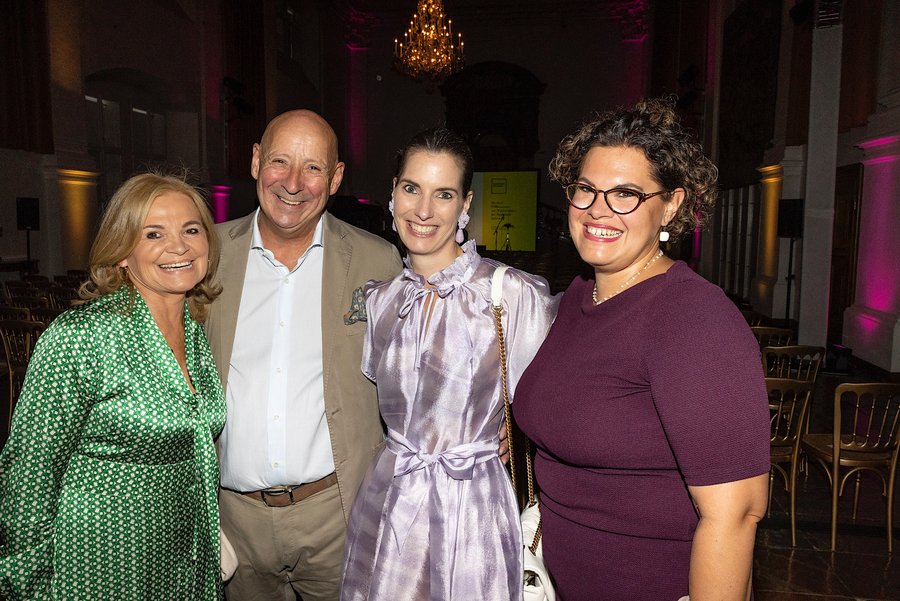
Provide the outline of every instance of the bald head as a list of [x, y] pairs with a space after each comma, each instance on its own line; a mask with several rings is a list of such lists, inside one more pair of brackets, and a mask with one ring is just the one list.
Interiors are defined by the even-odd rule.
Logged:
[[257, 193], [261, 211], [258, 223], [263, 241], [283, 264], [293, 266], [297, 258], [308, 247], [320, 218], [325, 211], [329, 196], [337, 192], [343, 177], [344, 164], [338, 161], [337, 138], [331, 126], [319, 115], [309, 110], [295, 110], [278, 115], [268, 125], [259, 144], [254, 144], [251, 165], [251, 174], [257, 182]]
[[313, 111], [305, 109], [299, 109], [280, 114], [269, 122], [263, 134], [260, 144], [263, 154], [271, 147], [273, 138], [280, 133], [286, 133], [289, 137], [294, 131], [297, 135], [320, 136], [328, 151], [327, 159], [330, 172], [338, 162], [338, 142], [336, 134], [328, 122], [318, 114]]

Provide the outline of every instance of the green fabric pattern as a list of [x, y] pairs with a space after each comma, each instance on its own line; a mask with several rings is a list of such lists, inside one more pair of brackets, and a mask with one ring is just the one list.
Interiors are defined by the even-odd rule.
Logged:
[[0, 592], [8, 600], [221, 600], [217, 490], [219, 471], [213, 440], [223, 428], [226, 413], [224, 395], [205, 336], [185, 307], [185, 333], [188, 373], [197, 392], [193, 394], [142, 297], [128, 286], [71, 310], [56, 319], [38, 341], [14, 415], [10, 437], [0, 457]]

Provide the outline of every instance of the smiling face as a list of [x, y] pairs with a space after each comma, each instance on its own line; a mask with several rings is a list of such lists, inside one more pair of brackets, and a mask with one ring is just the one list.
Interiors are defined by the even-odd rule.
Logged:
[[394, 181], [393, 195], [394, 201], [394, 220], [401, 239], [408, 252], [412, 269], [426, 278], [448, 266], [460, 253], [460, 247], [455, 241], [459, 216], [470, 207], [473, 192], [463, 193], [463, 171], [458, 160], [451, 153], [441, 152], [436, 154], [423, 150], [409, 153], [398, 177]]
[[289, 243], [295, 241], [310, 242], [319, 219], [325, 210], [329, 196], [337, 191], [342, 179], [344, 164], [337, 161], [337, 144], [335, 134], [329, 125], [315, 113], [301, 110], [289, 112], [275, 118], [268, 126], [261, 143], [254, 145], [250, 172], [257, 183], [257, 193], [261, 209], [259, 223], [260, 233], [267, 244]]
[[127, 268], [130, 280], [151, 308], [170, 302], [183, 302], [186, 293], [199, 283], [207, 274], [209, 247], [206, 231], [202, 223], [200, 214], [190, 197], [179, 192], [166, 192], [154, 199], [149, 209], [137, 244], [128, 256], [117, 264]]
[[[614, 213], [604, 201], [602, 193], [598, 194], [594, 203], [587, 209], [581, 210], [570, 206], [568, 210], [569, 227], [573, 241], [582, 259], [594, 267], [596, 274], [611, 275], [621, 273], [627, 277], [646, 263], [658, 250], [660, 229], [673, 217], [684, 196], [684, 191], [679, 188], [668, 198], [664, 195], [655, 196], [644, 201], [634, 212], [624, 215]], [[599, 189], [607, 190], [618, 187], [626, 187], [647, 194], [659, 191], [662, 187], [651, 175], [651, 167], [642, 150], [630, 147], [594, 147], [585, 156], [577, 181]]]

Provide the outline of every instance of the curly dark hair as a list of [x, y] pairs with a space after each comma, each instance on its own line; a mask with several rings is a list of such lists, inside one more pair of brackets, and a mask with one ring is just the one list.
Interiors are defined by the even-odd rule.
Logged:
[[[718, 170], [693, 137], [682, 129], [670, 99], [646, 99], [631, 107], [599, 114], [562, 140], [549, 166], [550, 178], [564, 186], [577, 180], [586, 155], [592, 147], [628, 147], [642, 150], [650, 164], [652, 177], [669, 193], [679, 188], [685, 189], [685, 197], [676, 214], [664, 229], [676, 237], [706, 223], [716, 199]], [[671, 199], [671, 193], [663, 197]]]

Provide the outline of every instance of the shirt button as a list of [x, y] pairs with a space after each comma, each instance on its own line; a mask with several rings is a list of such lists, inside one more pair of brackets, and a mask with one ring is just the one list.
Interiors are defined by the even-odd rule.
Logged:
[[276, 368], [276, 373], [280, 374], [282, 373], [282, 369], [279, 367], [280, 368]]
[[284, 277], [283, 282], [285, 285], [289, 284], [289, 279]]
[[279, 467], [279, 463], [278, 462], [274, 462], [273, 465], [274, 468], [278, 468]]
[[281, 327], [285, 327], [285, 323], [283, 320], [279, 322], [279, 324]]
[[280, 418], [280, 416], [279, 415], [275, 415], [273, 418], [274, 421], [278, 421]]

